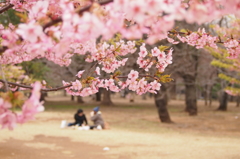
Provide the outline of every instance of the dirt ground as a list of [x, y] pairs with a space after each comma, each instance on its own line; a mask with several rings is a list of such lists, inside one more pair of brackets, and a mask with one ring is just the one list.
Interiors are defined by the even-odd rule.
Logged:
[[[119, 98], [116, 94], [113, 98], [115, 105], [111, 107], [101, 106], [104, 119], [110, 124], [111, 128], [108, 130], [96, 131], [98, 130], [90, 131], [76, 130], [72, 128], [62, 129], [60, 127], [61, 120], [73, 121], [73, 115], [78, 108], [83, 108], [88, 118], [89, 114], [93, 107], [100, 103], [95, 103], [89, 98], [84, 98], [85, 104], [81, 105], [69, 101], [70, 97], [48, 97], [46, 104], [46, 111], [37, 115], [36, 120], [19, 126], [13, 131], [1, 130], [0, 135], [0, 159], [65, 159], [69, 158], [78, 159], [171, 159], [240, 159], [240, 108], [235, 107], [235, 103], [230, 103], [228, 112], [220, 112], [214, 111], [217, 107], [217, 102], [213, 103], [213, 106], [209, 107], [204, 106], [202, 101], [198, 101], [199, 114], [195, 117], [190, 117], [184, 111], [184, 101], [171, 101], [169, 105], [170, 115], [175, 124], [163, 124], [159, 122], [155, 107], [152, 99], [144, 100], [137, 96], [134, 103], [129, 103], [127, 99]], [[103, 151], [104, 147], [108, 147], [110, 151]]]

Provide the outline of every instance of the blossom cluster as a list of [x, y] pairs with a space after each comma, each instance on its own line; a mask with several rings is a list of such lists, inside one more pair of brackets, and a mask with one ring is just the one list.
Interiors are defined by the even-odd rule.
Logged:
[[109, 44], [105, 42], [103, 44], [96, 48], [96, 50], [90, 53], [90, 56], [87, 56], [87, 57], [86, 61], [89, 62], [97, 61], [98, 63], [98, 64], [102, 65], [102, 70], [106, 72], [107, 73], [111, 73], [113, 72], [121, 66], [124, 66], [128, 58], [125, 58], [121, 59], [121, 57], [126, 55], [135, 53], [136, 49], [136, 46], [134, 41], [128, 41], [126, 42], [122, 40], [120, 40], [120, 41], [113, 44]]
[[186, 43], [190, 45], [194, 46], [199, 49], [200, 48], [209, 47], [217, 49], [218, 47], [217, 43], [222, 43], [225, 48], [227, 49], [229, 56], [229, 58], [236, 58], [238, 57], [240, 52], [240, 48], [239, 41], [235, 39], [231, 38], [227, 38], [223, 43], [219, 38], [219, 37], [212, 36], [207, 33], [206, 33], [205, 29], [200, 29], [196, 32], [193, 32], [189, 34], [187, 33], [186, 32], [187, 36], [178, 34], [177, 37], [181, 42]]
[[164, 72], [165, 69], [168, 65], [172, 63], [172, 55], [173, 49], [171, 49], [167, 51], [168, 53], [166, 54], [163, 50], [162, 52], [159, 48], [155, 47], [152, 50], [151, 48], [151, 52], [148, 53], [147, 49], [146, 48], [144, 42], [140, 48], [139, 56], [137, 60], [137, 64], [138, 64], [141, 69], [142, 67], [145, 71], [149, 71], [150, 68], [155, 65], [159, 72]]
[[[80, 0], [80, 6], [77, 6], [75, 1], [65, 0], [51, 0], [20, 2], [16, 0], [5, 1], [14, 5], [14, 9], [21, 11], [27, 11], [24, 23], [20, 24], [16, 27], [10, 24], [7, 28], [0, 26], [1, 45], [8, 48], [0, 58], [0, 62], [4, 64], [11, 63], [20, 63], [23, 61], [29, 61], [35, 58], [39, 58], [44, 57], [62, 66], [70, 64], [72, 55], [79, 52], [84, 56], [86, 52], [85, 45], [96, 48], [96, 41], [100, 36], [104, 40], [110, 39], [117, 33], [121, 34], [123, 38], [130, 39], [138, 39], [142, 38], [143, 34], [148, 34], [146, 42], [151, 44], [155, 42], [166, 38], [171, 41], [168, 37], [168, 31], [173, 28], [175, 20], [185, 20], [192, 23], [194, 22], [201, 23], [207, 22], [226, 14], [234, 14], [239, 17], [239, 6], [240, 2], [235, 0], [211, 0], [207, 1], [191, 0], [188, 4], [184, 1], [164, 0], [114, 0], [103, 6], [97, 5], [97, 3], [93, 4], [89, 10], [84, 12], [79, 15], [75, 9], [77, 7], [77, 11], [88, 4], [91, 5], [90, 1], [85, 4]], [[206, 43], [215, 48], [214, 37], [211, 38], [205, 34], [200, 37], [195, 32], [185, 41], [200, 48]], [[61, 22], [54, 25], [46, 25], [57, 19], [61, 16]], [[106, 71], [111, 72], [116, 68], [108, 68], [110, 65], [106, 63]], [[106, 44], [103, 42], [101, 48], [106, 49]], [[194, 44], [198, 37], [198, 44]], [[228, 50], [232, 53], [232, 49]], [[123, 64], [115, 64], [119, 66]]]
[[[86, 80], [83, 79], [81, 80], [78, 79], [73, 82], [67, 82], [63, 81], [63, 85], [66, 86], [70, 85], [72, 86], [66, 88], [67, 93], [76, 96], [88, 96], [94, 94], [98, 92], [99, 88], [104, 88], [111, 91], [115, 92], [119, 92], [119, 91], [127, 88], [132, 91], [134, 91], [138, 94], [141, 95], [148, 92], [153, 93], [157, 93], [157, 91], [161, 89], [160, 88], [161, 84], [159, 82], [157, 77], [152, 77], [149, 75], [139, 75], [138, 71], [131, 70], [129, 74], [126, 76], [115, 76], [114, 78], [106, 79], [101, 79], [98, 77], [92, 77]], [[80, 77], [82, 77], [78, 75], [84, 73], [81, 71], [75, 76]], [[124, 81], [119, 80], [119, 78], [126, 78], [126, 80]], [[146, 78], [150, 77], [154, 79], [155, 80], [150, 80]]]
[[239, 57], [240, 51], [240, 44], [239, 46], [240, 41], [238, 41], [234, 39], [228, 39], [226, 40], [228, 41], [224, 42], [224, 46], [225, 46], [229, 54], [229, 58], [235, 59]]
[[8, 128], [9, 130], [13, 130], [17, 123], [21, 124], [33, 119], [34, 119], [35, 114], [44, 110], [44, 108], [41, 102], [39, 102], [40, 96], [40, 92], [41, 86], [40, 82], [36, 82], [33, 86], [33, 89], [30, 98], [25, 101], [21, 108], [22, 109], [21, 113], [17, 113], [12, 111], [13, 106], [11, 102], [5, 99], [1, 98], [0, 99], [0, 125], [2, 125], [2, 129], [4, 128]]

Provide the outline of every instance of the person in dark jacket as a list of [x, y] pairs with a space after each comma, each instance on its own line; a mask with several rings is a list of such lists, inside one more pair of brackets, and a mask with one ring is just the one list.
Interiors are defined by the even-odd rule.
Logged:
[[68, 126], [73, 126], [77, 125], [78, 126], [82, 126], [85, 121], [85, 125], [89, 125], [88, 124], [85, 114], [84, 114], [82, 109], [79, 109], [74, 116], [75, 122], [73, 123], [69, 123]]
[[101, 112], [99, 111], [99, 107], [95, 107], [91, 113], [90, 112], [91, 118], [92, 122], [93, 120], [94, 125], [89, 127], [91, 128], [89, 129], [93, 129], [95, 128], [99, 129], [103, 129], [105, 128], [105, 124], [103, 119], [101, 115]]

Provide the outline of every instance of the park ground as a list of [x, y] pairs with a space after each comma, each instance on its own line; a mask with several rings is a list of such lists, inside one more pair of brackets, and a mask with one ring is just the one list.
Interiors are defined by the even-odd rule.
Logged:
[[[174, 124], [160, 124], [153, 99], [143, 100], [137, 96], [134, 103], [129, 103], [127, 99], [123, 99], [116, 95], [112, 98], [116, 106], [101, 106], [101, 110], [104, 118], [110, 125], [110, 129], [101, 131], [97, 130], [89, 131], [77, 130], [70, 128], [64, 129], [60, 129], [60, 124], [62, 120], [73, 121], [73, 115], [78, 108], [84, 109], [86, 115], [89, 119], [89, 114], [93, 107], [100, 104], [92, 101], [89, 97], [84, 99], [86, 104], [79, 104], [70, 101], [70, 97], [48, 97], [45, 104], [46, 108], [45, 112], [38, 114], [35, 120], [19, 126], [13, 131], [5, 130], [1, 130], [0, 135], [0, 159], [66, 159], [70, 158], [77, 159], [240, 159], [240, 108], [236, 108], [235, 103], [230, 103], [227, 112], [223, 112], [215, 111], [218, 105], [215, 101], [211, 107], [205, 106], [203, 101], [198, 101], [198, 105], [199, 111], [198, 116], [192, 117], [188, 116], [184, 111], [184, 101], [170, 101], [169, 106], [169, 110]], [[104, 151], [107, 146], [110, 150]]]

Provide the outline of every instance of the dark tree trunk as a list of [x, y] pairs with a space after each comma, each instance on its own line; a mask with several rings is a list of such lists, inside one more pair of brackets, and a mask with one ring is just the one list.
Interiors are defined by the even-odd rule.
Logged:
[[176, 89], [177, 85], [176, 87], [176, 81], [172, 81], [175, 83], [170, 87], [170, 97], [168, 98], [173, 99], [175, 99], [176, 101], [177, 97]]
[[47, 92], [41, 92], [40, 101], [45, 101], [45, 97], [47, 97]]
[[82, 98], [82, 96], [77, 96], [77, 103], [84, 103], [84, 102]]
[[211, 107], [212, 103], [212, 84], [209, 90], [209, 107]]
[[239, 95], [235, 98], [237, 98], [236, 101], [237, 101], [236, 106], [237, 107], [239, 107], [240, 103], [240, 96]]
[[212, 105], [212, 96], [210, 96], [209, 103], [209, 107], [213, 106]]
[[71, 101], [74, 101], [74, 97], [75, 96], [71, 95]]
[[208, 86], [206, 84], [204, 87], [204, 93], [203, 91], [204, 94], [205, 106], [209, 105], [208, 104]]
[[103, 99], [101, 103], [101, 104], [109, 106], [109, 105], [113, 105], [113, 102], [111, 100], [111, 91], [109, 90], [103, 89], [102, 93], [103, 91]]
[[196, 92], [195, 77], [190, 75], [186, 75], [184, 76], [183, 76], [185, 83], [186, 90], [185, 91], [185, 100], [186, 106], [185, 111], [187, 111], [188, 112], [190, 116], [194, 116], [197, 115], [197, 101]]
[[205, 106], [209, 106], [210, 107], [212, 103], [212, 97], [210, 96], [212, 96], [211, 92], [212, 88], [212, 86], [206, 85], [205, 88], [204, 94], [205, 102]]
[[167, 108], [168, 100], [167, 91], [166, 86], [162, 85], [160, 92], [159, 90], [158, 93], [154, 95], [155, 99], [155, 104], [157, 108], [160, 121], [164, 123], [173, 123], [170, 118], [170, 116]]
[[96, 101], [101, 101], [101, 92], [99, 88], [99, 92], [96, 93]]
[[65, 89], [63, 92], [63, 96], [66, 97], [67, 95], [67, 93]]
[[147, 94], [143, 94], [142, 96], [142, 100], [147, 100]]
[[220, 105], [217, 110], [224, 111], [228, 110], [227, 109], [228, 95], [225, 91], [222, 93], [222, 96], [220, 100]]
[[234, 97], [233, 96], [229, 96], [230, 103], [231, 102], [233, 102], [234, 101]]

